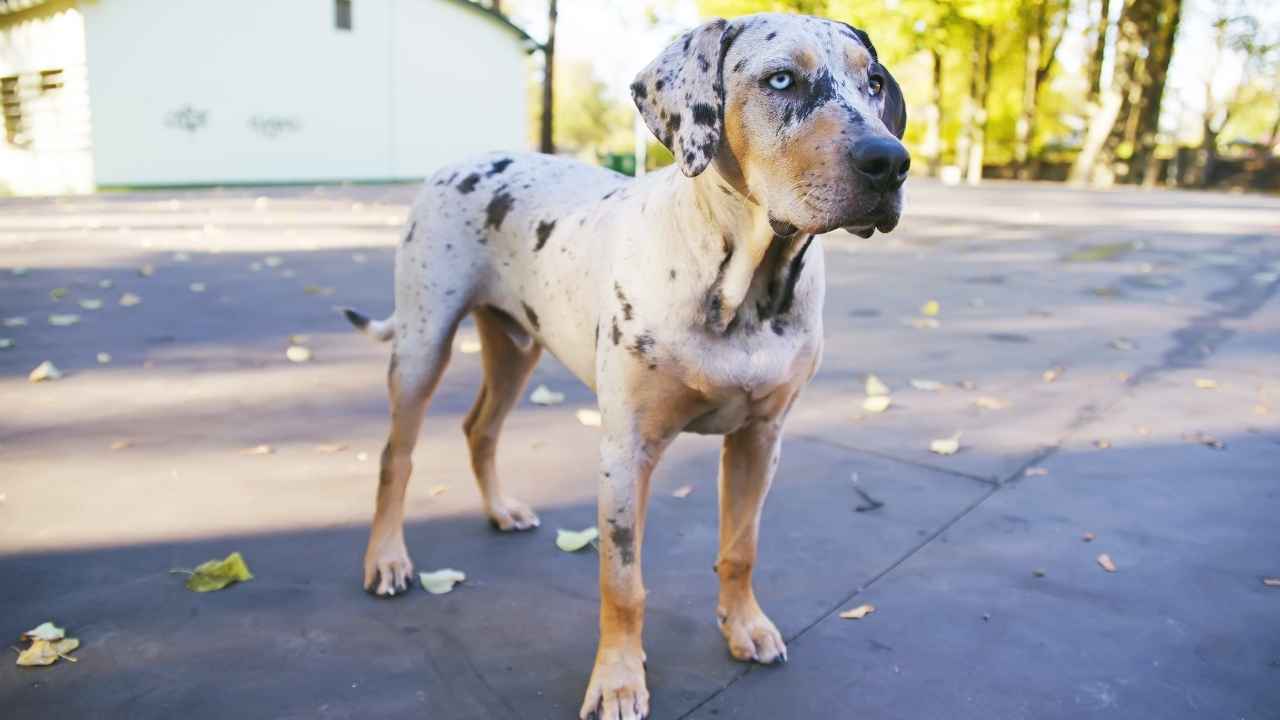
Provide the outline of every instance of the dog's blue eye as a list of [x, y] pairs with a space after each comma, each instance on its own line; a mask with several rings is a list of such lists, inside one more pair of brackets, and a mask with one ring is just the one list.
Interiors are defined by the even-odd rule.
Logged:
[[775, 73], [768, 78], [768, 83], [772, 89], [781, 91], [790, 88], [794, 82], [794, 78], [791, 72], [784, 71]]
[[878, 75], [872, 75], [869, 79], [869, 83], [868, 87], [869, 91], [872, 96], [878, 96], [881, 92], [883, 88], [883, 78]]

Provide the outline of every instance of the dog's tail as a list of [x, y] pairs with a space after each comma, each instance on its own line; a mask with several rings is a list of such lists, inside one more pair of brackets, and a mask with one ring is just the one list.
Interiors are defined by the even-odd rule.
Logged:
[[339, 307], [335, 309], [342, 313], [349, 322], [359, 331], [379, 342], [385, 342], [391, 340], [395, 334], [393, 321], [394, 313], [383, 321], [374, 320], [354, 309], [347, 307]]

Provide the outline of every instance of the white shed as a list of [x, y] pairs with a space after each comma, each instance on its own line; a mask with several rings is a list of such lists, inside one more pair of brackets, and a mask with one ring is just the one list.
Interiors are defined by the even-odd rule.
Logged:
[[0, 141], [0, 193], [47, 194], [93, 191], [96, 187], [403, 180], [423, 177], [442, 164], [479, 151], [526, 148], [529, 144], [525, 57], [537, 44], [489, 4], [455, 0], [0, 0], [0, 98], [3, 102], [4, 134]]

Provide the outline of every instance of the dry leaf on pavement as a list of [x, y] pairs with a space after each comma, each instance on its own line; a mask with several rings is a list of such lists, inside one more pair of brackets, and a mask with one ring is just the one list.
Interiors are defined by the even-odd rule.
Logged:
[[1042, 373], [1042, 380], [1047, 383], [1054, 383], [1066, 370], [1061, 366], [1056, 366], [1047, 370]]
[[1183, 435], [1183, 439], [1188, 442], [1204, 445], [1210, 448], [1218, 450], [1226, 450], [1226, 445], [1215, 437], [1209, 434], [1202, 432], [1196, 432], [1194, 433], [1187, 433]]
[[13, 348], [15, 345], [15, 341], [10, 338], [0, 338], [0, 350], [7, 350]]
[[1117, 567], [1109, 554], [1105, 553], [1097, 555], [1097, 564], [1109, 573], [1113, 573], [1117, 572]]
[[599, 534], [597, 527], [593, 526], [580, 531], [573, 531], [562, 529], [557, 530], [556, 546], [564, 552], [576, 552], [586, 547], [598, 538]]
[[538, 405], [545, 406], [557, 405], [563, 403], [565, 399], [565, 393], [552, 391], [545, 384], [540, 384], [530, 395], [529, 399], [531, 403]]
[[6, 327], [19, 327], [28, 325], [28, 321], [25, 317], [19, 316], [15, 316], [11, 317], [8, 317], [3, 320], [3, 325]]
[[1194, 380], [1194, 385], [1199, 389], [1206, 389], [1204, 390], [1215, 389], [1218, 387], [1216, 380], [1208, 378], [1198, 378]]
[[1001, 399], [989, 396], [979, 396], [974, 401], [974, 405], [979, 408], [985, 410], [998, 410], [1008, 408], [1008, 403]]
[[865, 603], [857, 607], [839, 613], [840, 619], [851, 619], [856, 620], [861, 619], [872, 613], [876, 610], [875, 606], [869, 603]]
[[139, 296], [133, 293], [125, 292], [120, 298], [118, 302], [119, 305], [125, 307], [131, 307], [140, 304], [142, 300]]
[[33, 383], [48, 381], [54, 381], [63, 377], [63, 373], [50, 361], [44, 361], [29, 373], [28, 380]]
[[51, 290], [49, 294], [51, 299], [56, 301], [61, 299], [69, 293], [68, 289], [63, 287], [59, 287]]
[[48, 323], [53, 326], [62, 327], [74, 325], [80, 322], [81, 317], [77, 314], [52, 314], [48, 316]]
[[207, 592], [222, 589], [233, 583], [251, 580], [253, 576], [239, 552], [233, 552], [222, 560], [210, 560], [196, 567], [184, 585], [190, 590], [196, 592]]
[[1093, 446], [1098, 449], [1108, 449], [1112, 447], [1112, 443], [1106, 439], [1098, 439], [1093, 441]]
[[863, 410], [873, 413], [881, 413], [888, 409], [892, 402], [891, 397], [887, 395], [876, 395], [865, 398], [862, 404]]
[[1280, 577], [1264, 577], [1262, 580], [1263, 584], [1268, 587], [1275, 587], [1280, 588]]
[[927, 317], [936, 317], [940, 311], [940, 303], [935, 300], [929, 300], [921, 307], [920, 312], [923, 315]]
[[86, 310], [97, 310], [102, 308], [103, 304], [102, 300], [98, 299], [87, 298], [85, 299], [81, 299], [78, 303], [80, 307]]
[[75, 638], [64, 638], [57, 640], [51, 640], [37, 639], [32, 641], [31, 646], [24, 650], [20, 651], [16, 664], [24, 667], [50, 666], [60, 658], [75, 662], [77, 661], [68, 654], [78, 648], [80, 644], [79, 640]]
[[864, 391], [867, 396], [872, 397], [889, 395], [891, 391], [889, 387], [884, 383], [874, 374], [868, 374], [865, 382]]
[[579, 408], [575, 414], [579, 422], [583, 425], [589, 427], [600, 427], [602, 423], [602, 417], [599, 411], [591, 408]]
[[911, 386], [918, 390], [932, 392], [942, 390], [944, 386], [941, 382], [925, 379], [911, 379], [910, 382]]
[[340, 452], [346, 449], [348, 445], [341, 443], [329, 443], [325, 444], [320, 444], [315, 446], [315, 451], [326, 454], [332, 454]]
[[449, 593], [454, 588], [456, 584], [465, 581], [466, 577], [465, 573], [451, 568], [446, 568], [431, 572], [419, 572], [419, 578], [423, 589], [432, 594], [438, 595]]
[[1028, 477], [1034, 477], [1045, 476], [1049, 474], [1049, 472], [1047, 468], [1036, 466], [1029, 467], [1024, 471], [1024, 475]]
[[929, 449], [933, 453], [941, 455], [955, 455], [959, 450], [961, 433], [959, 432], [948, 438], [935, 439], [930, 442]]
[[692, 485], [682, 485], [671, 493], [673, 497], [682, 499], [688, 497], [694, 489]]
[[446, 484], [435, 484], [428, 487], [428, 497], [435, 497], [446, 492], [450, 487]]
[[116, 440], [111, 443], [109, 447], [110, 451], [119, 451], [133, 446], [133, 442], [129, 440]]
[[242, 454], [249, 455], [268, 455], [273, 453], [274, 449], [269, 444], [262, 444], [242, 450]]
[[102, 352], [96, 353], [96, 361], [100, 364], [109, 364], [112, 360], [112, 356], [108, 353]]
[[202, 293], [206, 291], [207, 287], [205, 283], [201, 282], [194, 282], [189, 284], [189, 290], [194, 293]]
[[308, 362], [313, 357], [310, 349], [304, 346], [298, 345], [292, 345], [286, 349], [286, 358], [292, 362], [297, 363], [303, 363]]
[[1092, 542], [1097, 536], [1091, 532], [1087, 532], [1082, 535], [1082, 542]]

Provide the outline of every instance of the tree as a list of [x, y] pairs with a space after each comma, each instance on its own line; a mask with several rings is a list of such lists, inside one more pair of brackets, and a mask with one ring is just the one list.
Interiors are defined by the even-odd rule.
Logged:
[[1058, 50], [1066, 34], [1069, 4], [1061, 0], [1031, 0], [1024, 5], [1023, 19], [1026, 38], [1022, 108], [1016, 128], [1015, 160], [1018, 166], [1018, 176], [1024, 180], [1033, 176], [1031, 164], [1032, 147], [1036, 134], [1039, 107], [1038, 102], [1040, 90], [1054, 65]]
[[556, 152], [554, 137], [554, 60], [556, 27], [558, 15], [557, 10], [557, 0], [549, 0], [548, 11], [548, 25], [547, 38], [543, 46], [544, 63], [539, 147], [541, 152], [551, 154]]

